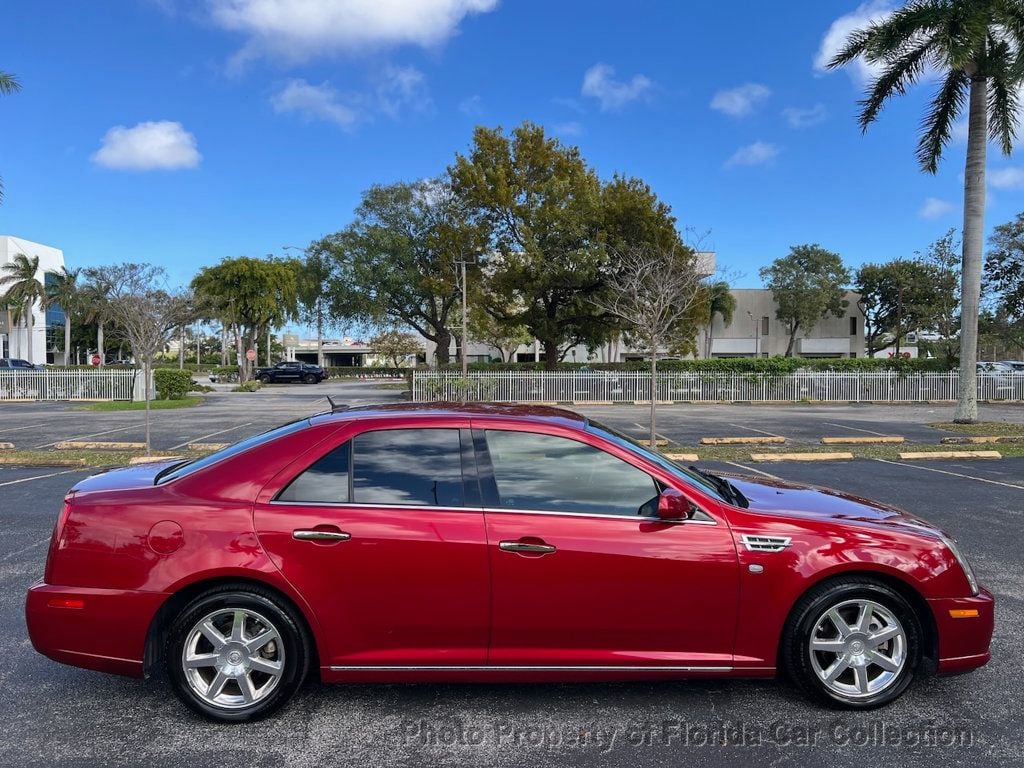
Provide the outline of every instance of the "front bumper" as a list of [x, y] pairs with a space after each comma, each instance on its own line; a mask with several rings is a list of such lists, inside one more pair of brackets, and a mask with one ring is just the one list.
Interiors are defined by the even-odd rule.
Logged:
[[38, 652], [54, 660], [74, 666], [133, 677], [142, 677], [145, 641], [152, 618], [166, 597], [164, 593], [56, 586], [38, 582], [29, 589], [26, 599], [25, 613], [30, 640]]
[[990, 658], [990, 644], [994, 628], [994, 596], [982, 587], [977, 597], [930, 599], [928, 603], [934, 616], [938, 637], [938, 674], [953, 674], [970, 671], [986, 664]]

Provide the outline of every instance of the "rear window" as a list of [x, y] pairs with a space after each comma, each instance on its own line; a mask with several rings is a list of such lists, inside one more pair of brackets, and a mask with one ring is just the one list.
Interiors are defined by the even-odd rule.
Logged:
[[250, 449], [298, 431], [309, 425], [309, 420], [305, 418], [256, 435], [198, 459], [174, 465], [158, 473], [155, 479], [155, 484], [162, 484], [192, 474], [216, 463], [244, 452]]

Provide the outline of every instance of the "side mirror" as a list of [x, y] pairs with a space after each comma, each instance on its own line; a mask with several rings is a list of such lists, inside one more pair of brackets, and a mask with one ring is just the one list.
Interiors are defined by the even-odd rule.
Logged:
[[688, 498], [681, 492], [673, 488], [667, 488], [659, 495], [658, 510], [658, 517], [662, 520], [668, 522], [677, 522], [689, 519], [692, 515], [693, 507]]

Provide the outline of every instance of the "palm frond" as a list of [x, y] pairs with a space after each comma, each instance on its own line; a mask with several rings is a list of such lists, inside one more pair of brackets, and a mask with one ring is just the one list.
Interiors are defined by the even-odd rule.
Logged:
[[932, 101], [928, 112], [922, 122], [922, 135], [916, 151], [918, 161], [923, 170], [929, 173], [935, 173], [944, 148], [951, 138], [954, 123], [963, 109], [971, 79], [961, 70], [952, 70], [947, 75], [942, 85]]
[[866, 97], [859, 102], [862, 108], [859, 118], [859, 124], [863, 132], [875, 120], [887, 100], [894, 95], [901, 95], [905, 93], [908, 86], [916, 82], [923, 72], [932, 51], [932, 40], [924, 40], [914, 49], [889, 64], [883, 72], [872, 84]]
[[841, 50], [825, 66], [830, 69], [834, 69], [849, 63], [863, 55], [874, 31], [875, 26], [871, 25], [863, 29], [856, 30], [849, 35], [845, 44]]
[[929, 37], [946, 24], [950, 11], [949, 4], [944, 0], [919, 0], [896, 10], [882, 21], [874, 25], [869, 39], [864, 48], [864, 55], [869, 62], [890, 61], [905, 54], [921, 40], [922, 36]]
[[1004, 40], [997, 40], [989, 36], [988, 64], [989, 86], [988, 98], [989, 132], [991, 140], [998, 143], [1004, 155], [1009, 156], [1012, 152], [1019, 109], [1017, 82], [1013, 75], [1015, 62], [1009, 43]]
[[5, 95], [9, 95], [21, 90], [21, 86], [20, 82], [15, 75], [0, 71], [0, 94]]

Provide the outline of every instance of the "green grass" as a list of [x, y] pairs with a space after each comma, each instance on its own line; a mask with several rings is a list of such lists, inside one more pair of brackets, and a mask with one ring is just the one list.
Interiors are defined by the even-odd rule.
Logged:
[[[140, 411], [145, 410], [145, 402], [118, 401], [92, 403], [80, 407], [76, 410], [103, 411]], [[200, 405], [204, 399], [200, 397], [189, 396], [178, 400], [150, 400], [150, 409], [157, 410], [177, 409]]]
[[[2, 465], [27, 466], [53, 466], [76, 465], [92, 468], [101, 468], [127, 466], [131, 458], [144, 455], [144, 451], [70, 450], [0, 450], [0, 457], [3, 461]], [[150, 455], [184, 458], [197, 458], [207, 454], [193, 451], [177, 451], [173, 453], [155, 451]]]
[[1003, 457], [1024, 457], [1024, 444], [960, 445], [914, 444], [879, 444], [833, 445], [789, 443], [785, 445], [712, 446], [706, 445], [686, 445], [672, 444], [660, 450], [666, 453], [696, 453], [702, 461], [734, 461], [749, 462], [751, 453], [777, 454], [782, 453], [823, 453], [846, 452], [852, 453], [855, 458], [872, 458], [898, 460], [901, 452], [919, 451], [923, 452], [977, 450], [998, 450]]
[[961, 424], [949, 422], [940, 422], [927, 425], [934, 428], [967, 435], [982, 436], [1024, 436], [1024, 424], [1003, 422], [979, 422], [971, 424]]

